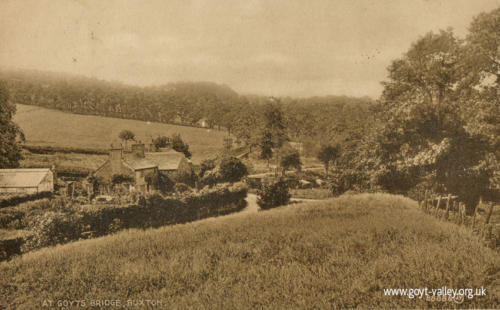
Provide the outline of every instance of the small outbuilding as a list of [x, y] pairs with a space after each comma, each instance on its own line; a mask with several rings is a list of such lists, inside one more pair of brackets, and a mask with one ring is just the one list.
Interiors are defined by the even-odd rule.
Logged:
[[0, 194], [23, 193], [30, 194], [44, 192], [54, 192], [54, 175], [50, 168], [38, 168], [34, 169], [30, 168], [31, 169], [0, 169]]

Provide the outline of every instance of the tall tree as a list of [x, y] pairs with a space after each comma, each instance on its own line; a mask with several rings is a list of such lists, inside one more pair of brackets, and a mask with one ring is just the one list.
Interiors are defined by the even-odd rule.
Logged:
[[172, 147], [175, 151], [183, 153], [186, 157], [187, 158], [191, 158], [192, 155], [189, 150], [189, 145], [183, 141], [180, 135], [181, 134], [178, 134], [174, 133], [171, 138], [171, 141]]
[[265, 106], [264, 115], [265, 124], [264, 131], [269, 134], [272, 143], [274, 148], [280, 148], [283, 144], [285, 142], [289, 140], [286, 130], [284, 113], [280, 105], [279, 99], [271, 98], [271, 101]]
[[325, 168], [325, 173], [328, 178], [329, 166], [330, 168], [330, 163], [335, 161], [340, 154], [340, 150], [338, 144], [337, 146], [329, 145], [322, 145], [317, 155], [318, 160], [320, 160], [323, 164]]
[[389, 81], [384, 84], [385, 88], [381, 99], [387, 122], [377, 139], [375, 146], [379, 165], [373, 179], [380, 185], [392, 191], [406, 191], [421, 181], [427, 179], [436, 191], [456, 193], [471, 209], [477, 200], [486, 177], [483, 170], [478, 166], [484, 155], [485, 148], [481, 139], [466, 132], [465, 123], [457, 108], [456, 102], [458, 97], [457, 86], [462, 79], [462, 70], [464, 55], [464, 48], [462, 42], [456, 38], [451, 31], [442, 31], [437, 34], [429, 33], [417, 41], [402, 58], [394, 61], [389, 68]]
[[234, 122], [233, 129], [233, 134], [248, 147], [250, 152], [252, 151], [252, 148], [258, 145], [259, 141], [258, 142], [259, 134], [262, 130], [261, 125], [261, 115], [259, 115], [257, 108], [253, 106], [247, 105], [243, 106], [239, 114], [236, 118]]
[[9, 98], [7, 90], [4, 85], [0, 82], [0, 158], [0, 168], [14, 168], [19, 166], [19, 161], [21, 158], [21, 152], [20, 139], [25, 140], [21, 130], [12, 120], [16, 110], [15, 106], [9, 102]]
[[274, 149], [278, 149], [283, 146], [284, 142], [288, 141], [288, 137], [286, 131], [284, 113], [279, 105], [279, 101], [273, 98], [272, 97], [265, 107], [264, 114], [264, 127], [260, 137], [261, 158], [267, 160], [269, 166], [269, 161], [272, 157], [274, 153]]
[[469, 28], [469, 33], [466, 39], [466, 56], [464, 66], [464, 77], [459, 87], [461, 112], [467, 122], [466, 130], [472, 134], [482, 136], [488, 143], [490, 151], [482, 166], [493, 172], [490, 181], [490, 188], [500, 191], [500, 69], [500, 7], [488, 13], [483, 13], [474, 18]]
[[170, 145], [170, 141], [169, 137], [165, 136], [157, 136], [153, 141], [153, 143], [156, 149], [164, 148], [169, 146]]
[[123, 142], [124, 140], [125, 147], [126, 149], [127, 145], [127, 141], [131, 141], [135, 139], [135, 135], [132, 131], [125, 129], [127, 130], [123, 130], [119, 133], [119, 137]]
[[280, 151], [280, 165], [282, 169], [282, 176], [285, 176], [287, 170], [291, 168], [296, 168], [294, 169], [300, 170], [302, 165], [299, 152], [296, 149], [289, 146], [285, 146], [287, 147], [283, 147]]
[[266, 132], [262, 135], [260, 143], [260, 158], [265, 160], [267, 161], [267, 165], [269, 168], [270, 160], [273, 155], [273, 151], [272, 149], [273, 145], [270, 133]]

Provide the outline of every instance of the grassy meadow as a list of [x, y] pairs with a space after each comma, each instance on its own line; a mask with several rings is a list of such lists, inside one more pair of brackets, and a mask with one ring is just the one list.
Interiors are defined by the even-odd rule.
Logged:
[[222, 149], [224, 136], [225, 138], [228, 132], [207, 129], [158, 123], [87, 115], [72, 114], [35, 106], [18, 104], [14, 120], [22, 129], [26, 137], [27, 144], [47, 146], [106, 149], [112, 142], [119, 143], [118, 133], [126, 128], [132, 130], [136, 135], [136, 140], [150, 141], [152, 136], [165, 135], [169, 136], [173, 133], [179, 133], [190, 146], [190, 150], [193, 155], [193, 161], [198, 162], [213, 155]]
[[57, 167], [83, 167], [94, 170], [101, 166], [108, 158], [108, 155], [83, 154], [77, 153], [64, 153], [42, 154], [36, 154], [25, 151], [23, 153], [23, 158], [20, 163], [21, 168], [46, 167], [50, 167], [53, 165]]
[[484, 286], [487, 290], [487, 296], [464, 301], [459, 307], [498, 308], [500, 300], [499, 284], [500, 258], [497, 253], [481, 245], [477, 237], [462, 228], [450, 223], [442, 222], [420, 211], [414, 201], [402, 197], [382, 194], [362, 194], [323, 201], [291, 205], [268, 211], [213, 218], [186, 224], [146, 230], [129, 230], [97, 239], [76, 242], [29, 253], [8, 262], [0, 263], [0, 309], [40, 308], [44, 300], [86, 300], [87, 304], [94, 300], [121, 300], [122, 305], [128, 300], [159, 300], [163, 309], [238, 309], [269, 308], [273, 309], [383, 307], [423, 308], [427, 307], [454, 308], [454, 301], [428, 301], [417, 298], [384, 296], [383, 288], [478, 288]]

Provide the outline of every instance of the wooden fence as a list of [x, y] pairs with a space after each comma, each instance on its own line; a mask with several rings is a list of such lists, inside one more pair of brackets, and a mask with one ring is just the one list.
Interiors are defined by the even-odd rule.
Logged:
[[[481, 201], [476, 207], [472, 215], [467, 215], [465, 204], [459, 201], [457, 196], [450, 195], [443, 197], [439, 196], [431, 197], [427, 191], [423, 200], [419, 202], [419, 206], [424, 212], [434, 216], [439, 219], [449, 221], [468, 228], [474, 233], [479, 235], [486, 246], [496, 249], [500, 246], [499, 242], [500, 238], [499, 233], [500, 223], [493, 223], [492, 216], [495, 206], [492, 202], [485, 204]], [[481, 216], [479, 213], [480, 206], [486, 206], [485, 211]]]

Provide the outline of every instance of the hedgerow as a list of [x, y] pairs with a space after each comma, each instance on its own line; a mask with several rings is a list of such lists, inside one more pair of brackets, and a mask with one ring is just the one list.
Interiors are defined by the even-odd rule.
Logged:
[[48, 192], [40, 192], [29, 194], [12, 194], [1, 196], [0, 197], [0, 208], [3, 208], [18, 205], [18, 204], [30, 201], [38, 200], [43, 198], [47, 198], [52, 196], [52, 193], [47, 191]]
[[182, 223], [206, 217], [225, 214], [240, 210], [246, 206], [245, 198], [248, 189], [243, 185], [239, 183], [233, 185], [221, 184], [211, 188], [206, 188], [194, 193], [190, 192], [174, 197], [164, 197], [159, 194], [155, 194], [144, 197], [140, 196], [137, 204], [127, 205], [82, 205], [43, 213], [31, 217], [27, 226], [34, 233], [27, 238], [22, 248], [24, 252], [39, 248], [81, 239], [106, 235], [122, 229], [158, 227], [169, 224]]

